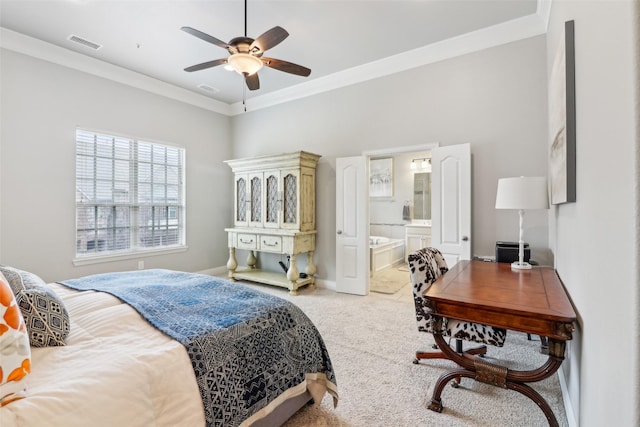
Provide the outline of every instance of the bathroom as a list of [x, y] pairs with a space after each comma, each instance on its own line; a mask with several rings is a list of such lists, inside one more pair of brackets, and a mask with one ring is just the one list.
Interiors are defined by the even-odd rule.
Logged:
[[429, 151], [398, 153], [386, 156], [370, 158], [370, 239], [370, 274], [372, 278], [389, 269], [406, 269], [406, 256], [413, 251], [430, 244], [431, 200], [430, 182], [431, 168]]

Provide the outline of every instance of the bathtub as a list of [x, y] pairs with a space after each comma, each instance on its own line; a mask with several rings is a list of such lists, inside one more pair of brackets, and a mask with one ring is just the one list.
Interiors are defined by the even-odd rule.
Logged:
[[405, 244], [404, 239], [395, 239], [379, 236], [370, 236], [369, 240], [370, 254], [370, 272], [372, 275], [378, 272], [404, 262], [404, 248]]

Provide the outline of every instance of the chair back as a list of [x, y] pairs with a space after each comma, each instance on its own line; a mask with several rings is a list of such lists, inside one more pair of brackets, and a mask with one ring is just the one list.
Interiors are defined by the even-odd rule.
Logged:
[[[426, 247], [408, 255], [408, 261], [413, 291], [417, 322], [419, 331], [433, 333], [433, 319], [427, 306], [423, 293], [441, 276], [449, 270], [442, 254], [438, 249], [431, 247]], [[446, 329], [446, 324], [442, 326]]]

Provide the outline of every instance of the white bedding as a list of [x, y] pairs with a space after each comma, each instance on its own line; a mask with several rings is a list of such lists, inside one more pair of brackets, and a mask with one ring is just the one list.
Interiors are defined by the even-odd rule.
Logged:
[[62, 297], [70, 316], [71, 330], [64, 347], [32, 348], [32, 372], [28, 377], [27, 397], [0, 408], [0, 427], [79, 426], [138, 426], [142, 427], [159, 426], [205, 426], [202, 402], [188, 355], [183, 346], [152, 327], [130, 307], [109, 294], [91, 291], [79, 292], [52, 283], [52, 288]]

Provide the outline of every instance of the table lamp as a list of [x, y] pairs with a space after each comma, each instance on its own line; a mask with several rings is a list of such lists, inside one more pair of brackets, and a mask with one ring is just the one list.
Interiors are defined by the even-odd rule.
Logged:
[[531, 269], [531, 265], [527, 262], [524, 262], [524, 249], [523, 232], [524, 210], [543, 209], [549, 209], [548, 196], [546, 177], [511, 177], [513, 178], [499, 178], [498, 182], [495, 209], [514, 209], [519, 211], [519, 260], [512, 263], [511, 266], [512, 270], [522, 270]]

